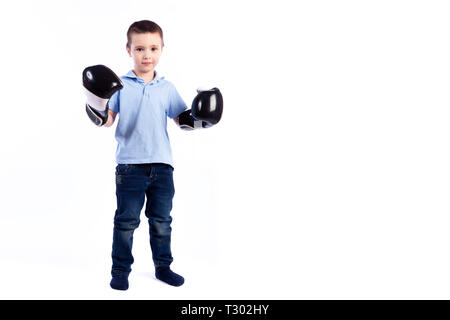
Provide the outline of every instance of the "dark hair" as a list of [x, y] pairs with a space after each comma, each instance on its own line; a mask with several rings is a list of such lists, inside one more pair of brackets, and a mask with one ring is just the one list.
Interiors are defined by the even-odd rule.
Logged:
[[127, 47], [130, 48], [131, 44], [131, 37], [132, 33], [146, 33], [148, 32], [153, 33], [157, 32], [160, 36], [162, 41], [162, 47], [164, 47], [163, 32], [159, 25], [152, 21], [146, 20], [140, 20], [142, 21], [137, 21], [132, 24], [129, 28], [127, 32]]

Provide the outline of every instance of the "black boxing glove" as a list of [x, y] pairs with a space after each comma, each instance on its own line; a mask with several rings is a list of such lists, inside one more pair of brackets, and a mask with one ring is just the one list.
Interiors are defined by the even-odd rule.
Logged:
[[197, 90], [198, 92], [197, 96], [193, 100], [191, 109], [187, 110], [180, 114], [178, 120], [180, 128], [186, 130], [191, 130], [201, 128], [208, 128], [218, 123], [221, 118], [223, 110], [223, 98], [219, 89], [217, 88], [213, 88], [208, 90]]
[[102, 126], [107, 122], [108, 116], [108, 107], [107, 105], [108, 101], [115, 92], [123, 88], [123, 85], [119, 77], [109, 68], [103, 65], [96, 65], [85, 68], [82, 75], [83, 85], [87, 99], [86, 104], [86, 111], [91, 121], [98, 126]]

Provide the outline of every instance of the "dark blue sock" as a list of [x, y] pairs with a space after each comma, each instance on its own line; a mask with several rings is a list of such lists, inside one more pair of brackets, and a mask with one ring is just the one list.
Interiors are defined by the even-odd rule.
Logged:
[[110, 285], [113, 289], [122, 290], [127, 290], [129, 286], [128, 279], [126, 276], [121, 276], [123, 277], [113, 277], [110, 283]]
[[169, 267], [157, 267], [156, 270], [155, 274], [156, 278], [170, 285], [175, 286], [181, 286], [184, 282], [184, 278], [181, 276], [171, 271]]

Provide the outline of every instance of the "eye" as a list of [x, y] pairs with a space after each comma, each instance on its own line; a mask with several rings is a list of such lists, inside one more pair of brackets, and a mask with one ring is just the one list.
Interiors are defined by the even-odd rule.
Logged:
[[142, 51], [144, 49], [140, 48], [135, 49], [138, 51]]
[[157, 51], [159, 49], [157, 48], [152, 48], [152, 51]]

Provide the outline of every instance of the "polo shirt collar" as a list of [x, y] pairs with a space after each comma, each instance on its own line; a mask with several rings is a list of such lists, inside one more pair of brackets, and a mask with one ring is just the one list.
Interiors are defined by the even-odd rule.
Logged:
[[[155, 84], [161, 81], [161, 80], [165, 78], [163, 76], [159, 76], [159, 74], [155, 69], [155, 74], [154, 79], [148, 84], [152, 83], [156, 83]], [[131, 70], [124, 76], [130, 78], [135, 78], [136, 80], [140, 80], [139, 79], [143, 81], [144, 80], [138, 77], [137, 77], [133, 70]]]

